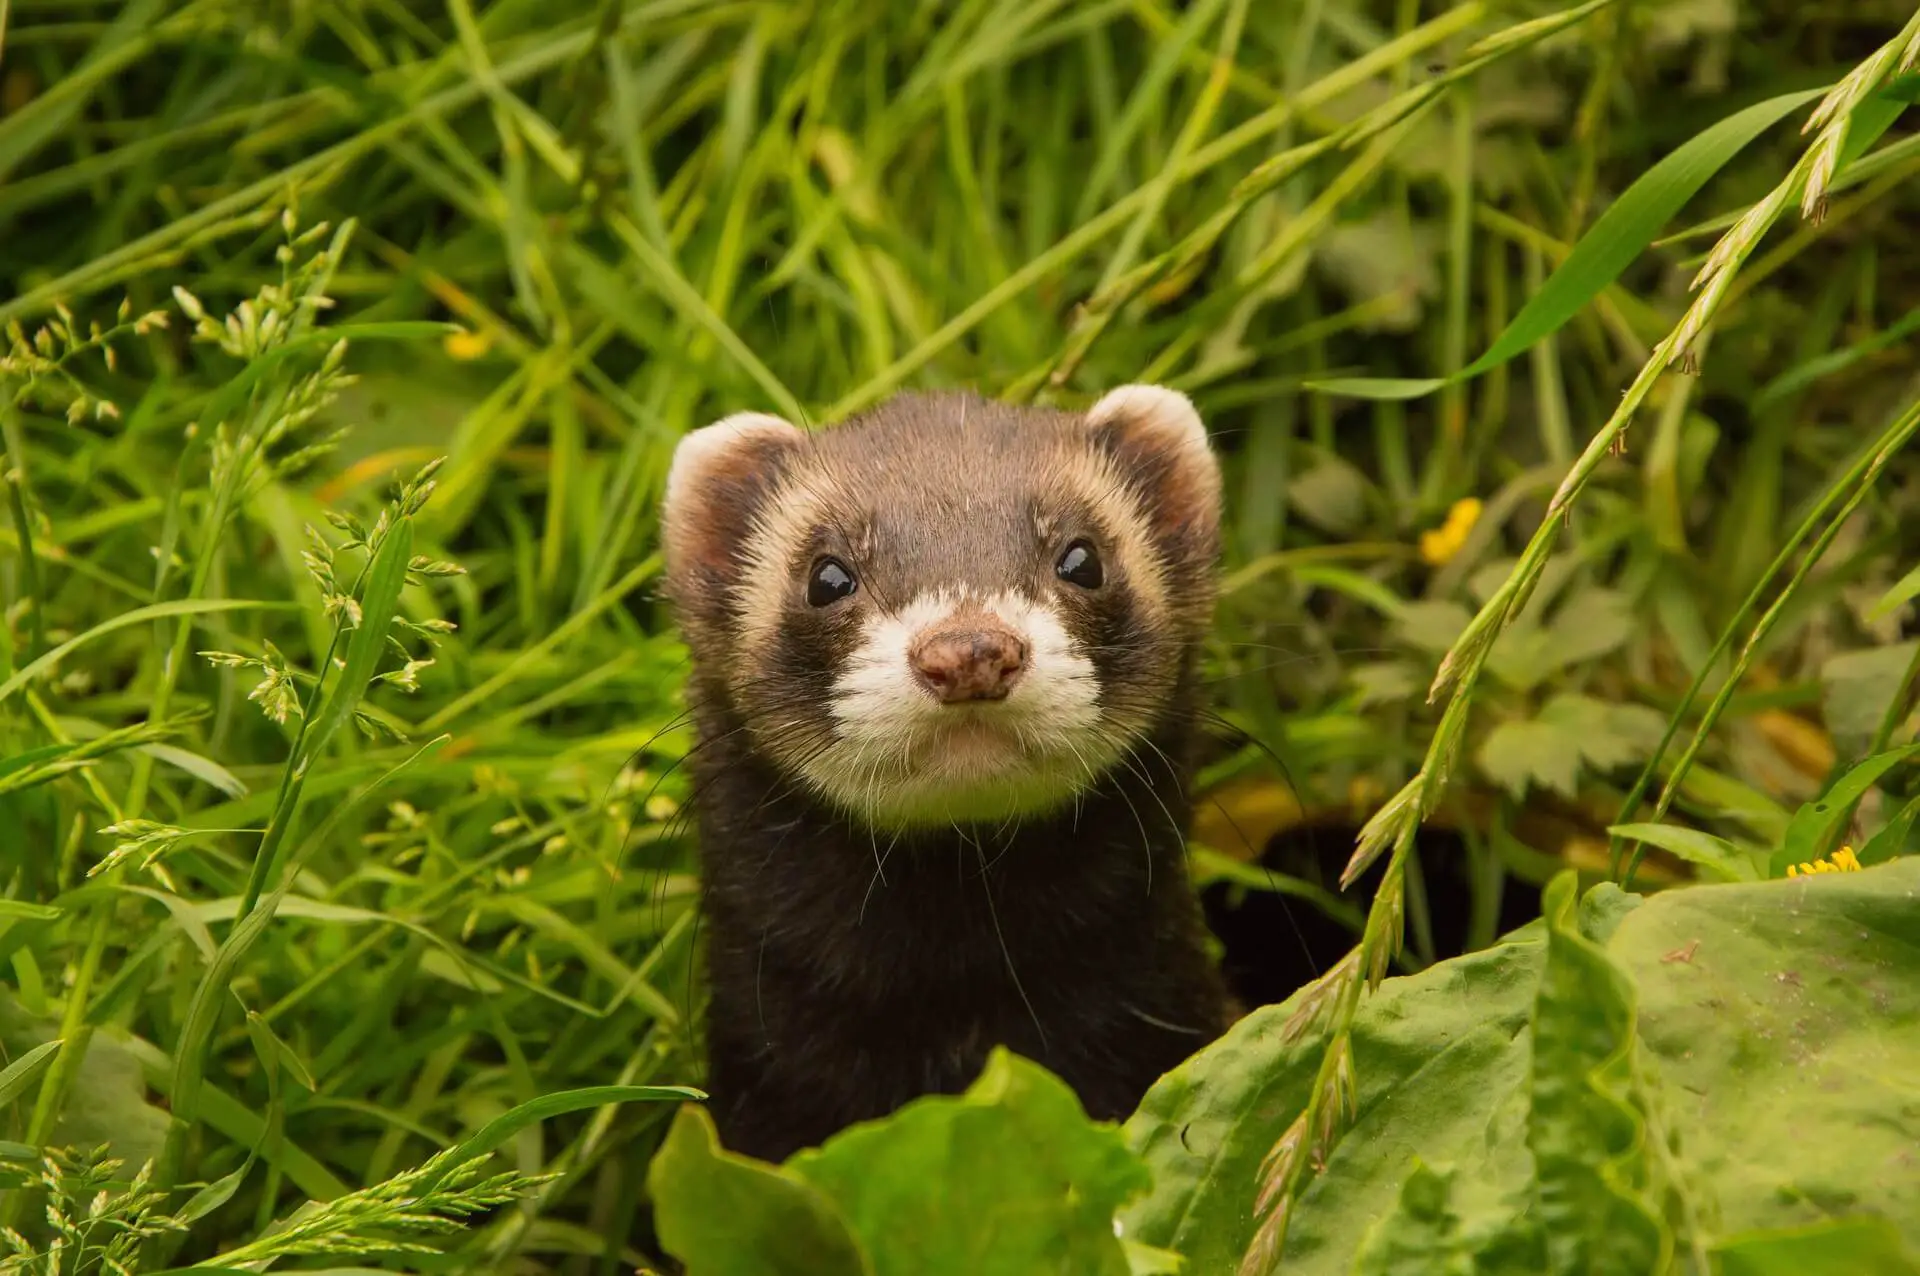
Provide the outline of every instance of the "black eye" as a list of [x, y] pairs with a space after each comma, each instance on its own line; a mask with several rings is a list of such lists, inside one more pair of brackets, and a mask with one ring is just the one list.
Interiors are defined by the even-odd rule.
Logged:
[[850, 569], [836, 559], [827, 556], [814, 564], [807, 588], [807, 602], [814, 607], [824, 607], [851, 595], [857, 590], [857, 581]]
[[1096, 589], [1104, 582], [1103, 566], [1093, 545], [1085, 540], [1076, 540], [1069, 545], [1056, 564], [1056, 574], [1062, 579], [1083, 589]]

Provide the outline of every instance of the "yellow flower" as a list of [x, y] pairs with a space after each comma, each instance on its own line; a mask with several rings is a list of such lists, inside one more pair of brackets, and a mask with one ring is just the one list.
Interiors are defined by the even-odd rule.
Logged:
[[450, 357], [462, 361], [476, 360], [486, 354], [492, 343], [491, 332], [477, 332], [463, 329], [449, 334], [443, 339], [443, 348]]
[[1851, 846], [1844, 846], [1827, 858], [1797, 865], [1788, 865], [1787, 872], [1788, 877], [1834, 872], [1860, 872], [1862, 868]]
[[1459, 552], [1481, 515], [1484, 506], [1478, 498], [1466, 497], [1454, 503], [1441, 527], [1422, 532], [1420, 539], [1420, 554], [1425, 561], [1435, 566], [1444, 565]]

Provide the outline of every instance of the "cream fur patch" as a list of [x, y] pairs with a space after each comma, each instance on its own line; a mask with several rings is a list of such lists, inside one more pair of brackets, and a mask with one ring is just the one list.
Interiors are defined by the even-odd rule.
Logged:
[[[801, 775], [819, 794], [873, 824], [896, 827], [1011, 818], [1063, 805], [1117, 761], [1135, 739], [1103, 717], [1097, 673], [1050, 608], [1013, 591], [979, 597], [940, 590], [920, 597], [893, 613], [871, 615], [860, 643], [844, 666], [829, 699], [837, 739], [802, 762]], [[907, 654], [914, 638], [962, 609], [985, 612], [1017, 632], [1028, 646], [1028, 665], [1004, 701], [943, 705], [914, 677]]]

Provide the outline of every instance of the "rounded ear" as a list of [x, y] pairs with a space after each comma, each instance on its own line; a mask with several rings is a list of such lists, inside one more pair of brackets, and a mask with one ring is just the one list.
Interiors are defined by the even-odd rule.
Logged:
[[1191, 543], [1208, 554], [1217, 540], [1221, 511], [1221, 475], [1202, 420], [1187, 395], [1161, 386], [1134, 384], [1113, 389], [1094, 404], [1086, 414], [1086, 426], [1145, 497], [1145, 505], [1157, 536]]
[[689, 573], [721, 572], [731, 564], [759, 506], [778, 479], [790, 455], [806, 438], [801, 430], [782, 418], [760, 413], [740, 413], [687, 433], [676, 447], [668, 474], [662, 513], [662, 540], [667, 578], [670, 582]]

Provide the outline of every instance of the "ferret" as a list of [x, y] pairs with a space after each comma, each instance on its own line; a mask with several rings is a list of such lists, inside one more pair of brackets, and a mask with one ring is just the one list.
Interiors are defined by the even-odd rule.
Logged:
[[922, 1095], [965, 1090], [1000, 1043], [1067, 1081], [1093, 1119], [1124, 1119], [1155, 1080], [1225, 1029], [1229, 1007], [1185, 865], [1198, 696], [1196, 654], [1213, 612], [1222, 480], [1203, 422], [1185, 395], [1152, 385], [1115, 388], [1083, 412], [1013, 406], [962, 393], [902, 394], [834, 427], [807, 431], [772, 415], [738, 414], [686, 434], [672, 458], [662, 514], [665, 590], [692, 658], [686, 697], [697, 740], [691, 758], [710, 989], [705, 1040], [712, 1114], [727, 1148], [773, 1162]]

